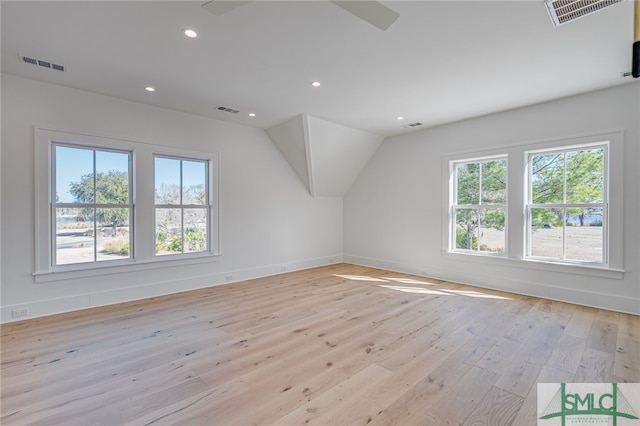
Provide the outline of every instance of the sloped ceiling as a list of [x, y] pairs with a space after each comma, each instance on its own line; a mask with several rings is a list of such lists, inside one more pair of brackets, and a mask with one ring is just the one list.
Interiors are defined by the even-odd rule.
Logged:
[[301, 114], [283, 123], [268, 129], [267, 133], [282, 153], [308, 189], [311, 196], [343, 197], [381, 144], [383, 139], [381, 136], [361, 131], [305, 114]]
[[[633, 1], [623, 1], [561, 27], [553, 27], [543, 0], [521, 1], [386, 1], [382, 2], [400, 16], [385, 32], [328, 1], [256, 1], [217, 17], [202, 7], [204, 1], [0, 1], [1, 16], [2, 72], [266, 130], [313, 196], [344, 196], [383, 138], [433, 126], [631, 82], [633, 78], [620, 76], [631, 68], [631, 48], [633, 41]], [[21, 54], [66, 66], [63, 73], [20, 61]], [[197, 31], [198, 37], [190, 40], [182, 33], [187, 27]], [[423, 124], [415, 128], [406, 125], [417, 121]], [[145, 91], [146, 86], [156, 87], [153, 93]]]
[[[519, 1], [383, 1], [401, 16], [384, 32], [328, 1], [256, 1], [217, 17], [203, 8], [201, 1], [1, 1], [2, 72], [264, 129], [268, 129], [303, 113], [371, 133], [389, 137], [436, 125], [537, 103], [633, 81], [632, 77], [622, 78], [621, 73], [631, 69], [631, 48], [633, 41], [633, 1], [624, 1], [560, 27], [553, 26], [543, 0]], [[20, 54], [66, 66], [65, 72], [53, 71], [19, 61]], [[199, 37], [189, 40], [180, 30], [193, 27]], [[216, 108], [221, 105], [240, 111], [234, 115]], [[157, 88], [153, 94], [143, 90], [148, 84]], [[406, 124], [420, 121], [424, 126], [409, 128]], [[320, 87], [310, 86], [314, 79], [322, 83]]]

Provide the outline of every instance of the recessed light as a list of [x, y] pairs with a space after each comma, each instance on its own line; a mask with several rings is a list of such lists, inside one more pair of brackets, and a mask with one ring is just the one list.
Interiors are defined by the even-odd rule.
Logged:
[[399, 116], [398, 115], [397, 120], [404, 120], [404, 117], [403, 116]]
[[148, 92], [155, 92], [156, 89], [155, 88], [151, 86], [147, 86], [146, 88], [145, 86], [145, 90]]
[[249, 115], [248, 113], [249, 117], [254, 117], [257, 115], [254, 113], [249, 113]]
[[197, 38], [198, 35], [196, 31], [188, 28], [183, 30], [183, 33], [186, 37], [191, 38]]
[[310, 84], [314, 87], [320, 87], [321, 85], [322, 84], [318, 81], [315, 81]]

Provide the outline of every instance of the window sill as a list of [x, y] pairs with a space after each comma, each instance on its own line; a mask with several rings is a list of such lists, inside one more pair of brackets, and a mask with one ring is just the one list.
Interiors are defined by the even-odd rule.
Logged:
[[168, 256], [156, 257], [150, 260], [135, 260], [125, 263], [94, 265], [88, 268], [76, 269], [64, 269], [36, 272], [32, 274], [36, 283], [45, 282], [53, 282], [57, 281], [81, 278], [142, 271], [167, 267], [185, 266], [206, 263], [219, 260], [222, 255], [208, 253], [206, 254], [197, 254], [185, 256]]
[[531, 270], [543, 272], [548, 272], [587, 276], [600, 278], [620, 280], [624, 279], [625, 270], [605, 266], [587, 265], [547, 261], [538, 259], [520, 259], [488, 254], [482, 254], [452, 251], [442, 253], [447, 256], [464, 256], [467, 262], [490, 264]]

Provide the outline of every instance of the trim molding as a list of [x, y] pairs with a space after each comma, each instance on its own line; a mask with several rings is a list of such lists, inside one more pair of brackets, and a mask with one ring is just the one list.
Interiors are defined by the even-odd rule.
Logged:
[[[428, 268], [405, 264], [398, 262], [344, 254], [344, 262], [357, 265], [378, 268], [390, 271], [410, 274], [423, 277], [444, 280], [476, 287], [507, 292], [520, 295], [531, 296], [574, 304], [636, 315], [640, 315], [640, 300], [635, 298], [611, 295], [607, 293], [593, 292], [535, 282], [520, 278], [506, 278], [500, 275], [484, 274], [475, 273], [471, 276], [463, 271], [429, 267]], [[486, 285], [487, 281], [494, 285]]]
[[[98, 307], [161, 296], [248, 280], [281, 274], [287, 272], [303, 270], [335, 263], [343, 263], [343, 255], [332, 255], [323, 257], [286, 262], [250, 268], [221, 272], [178, 280], [159, 282], [132, 287], [120, 288], [97, 293], [88, 293], [22, 304], [18, 304], [0, 307], [1, 324]], [[29, 310], [29, 316], [11, 319], [11, 310], [25, 308]]]

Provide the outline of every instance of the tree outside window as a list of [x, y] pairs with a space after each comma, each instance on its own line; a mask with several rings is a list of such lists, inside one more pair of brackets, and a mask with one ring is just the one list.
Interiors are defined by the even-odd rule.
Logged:
[[159, 156], [154, 157], [155, 219], [155, 255], [165, 255], [202, 252], [208, 250], [209, 221], [210, 216], [208, 174], [208, 162], [204, 160], [171, 158]]
[[529, 239], [528, 256], [576, 262], [606, 263], [605, 242], [607, 219], [607, 202], [605, 166], [607, 146], [595, 146], [529, 154], [529, 201], [528, 205]]
[[53, 147], [54, 165], [53, 169], [55, 196], [52, 203], [54, 224], [53, 229], [56, 249], [52, 260], [53, 265], [59, 265], [127, 259], [131, 258], [131, 237], [130, 233], [132, 204], [130, 169], [131, 165], [131, 153], [127, 152], [96, 149], [86, 146], [76, 146], [54, 143]]
[[507, 158], [494, 158], [485, 160], [471, 160], [453, 163], [454, 179], [454, 197], [452, 221], [453, 246], [455, 250], [460, 250], [489, 253], [504, 253], [506, 245], [505, 225], [506, 221], [507, 185]]

